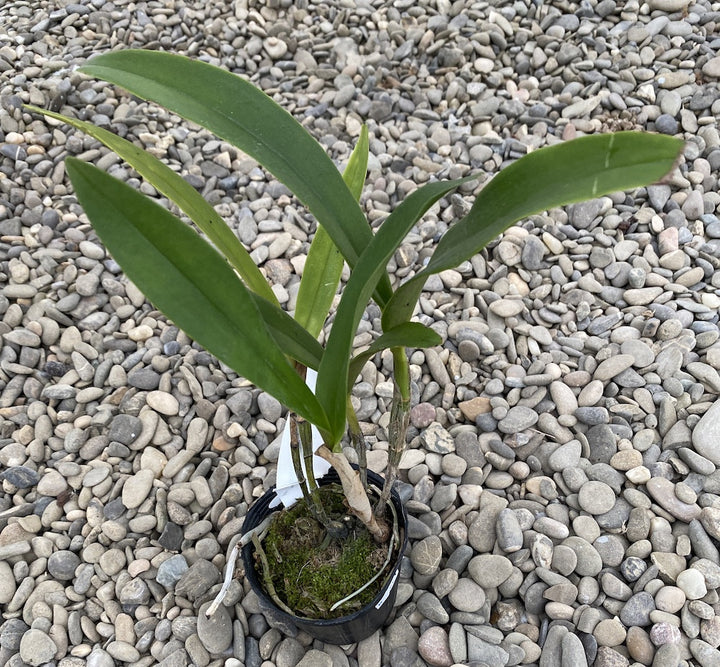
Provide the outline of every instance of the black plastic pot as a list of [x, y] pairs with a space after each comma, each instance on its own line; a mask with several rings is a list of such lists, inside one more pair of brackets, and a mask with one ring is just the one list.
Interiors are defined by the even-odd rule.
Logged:
[[[401, 542], [397, 557], [393, 564], [385, 584], [372, 602], [356, 612], [339, 618], [319, 620], [293, 616], [278, 608], [262, 587], [255, 568], [253, 543], [248, 543], [242, 550], [245, 573], [252, 589], [257, 595], [264, 613], [271, 623], [291, 630], [293, 626], [326, 643], [341, 645], [355, 643], [370, 636], [385, 623], [392, 609], [396, 598], [401, 560], [407, 546], [407, 514], [397, 493], [393, 490], [391, 496], [391, 500], [397, 512]], [[275, 497], [275, 490], [271, 489], [255, 502], [247, 513], [243, 527], [243, 534], [259, 525], [272, 511], [269, 506]], [[339, 483], [339, 479], [335, 471], [331, 469], [318, 483], [323, 486], [332, 483]], [[381, 488], [384, 478], [368, 470], [368, 481]]]

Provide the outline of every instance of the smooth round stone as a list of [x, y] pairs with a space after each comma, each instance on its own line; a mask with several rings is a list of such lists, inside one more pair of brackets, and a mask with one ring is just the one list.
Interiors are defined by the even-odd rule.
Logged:
[[578, 406], [578, 401], [573, 390], [561, 381], [555, 381], [550, 384], [550, 390], [551, 396], [557, 408], [559, 415], [568, 414], [573, 414]]
[[185, 557], [180, 554], [176, 554], [161, 563], [157, 570], [156, 581], [167, 588], [172, 588], [175, 584], [188, 569], [188, 565]]
[[610, 647], [604, 646], [600, 646], [597, 650], [597, 656], [593, 664], [593, 667], [626, 667], [630, 664], [627, 658], [621, 653]]
[[672, 622], [662, 621], [659, 623], [655, 623], [650, 630], [650, 639], [655, 646], [662, 646], [666, 644], [676, 644], [680, 641], [682, 634], [679, 627]]
[[47, 563], [48, 571], [54, 578], [64, 581], [68, 581], [74, 578], [76, 568], [80, 563], [80, 559], [74, 552], [66, 550], [60, 550], [52, 554], [49, 558]]
[[630, 658], [644, 665], [651, 665], [655, 654], [655, 647], [651, 641], [649, 635], [643, 628], [635, 627], [631, 627], [627, 629], [626, 645]]
[[615, 493], [611, 487], [603, 482], [595, 481], [587, 481], [581, 488], [578, 494], [578, 502], [582, 509], [593, 515], [598, 515], [607, 512], [612, 509], [616, 501], [616, 497]]
[[443, 455], [442, 462], [442, 469], [444, 473], [452, 477], [461, 477], [465, 472], [467, 468], [467, 462], [461, 457], [453, 453]]
[[130, 445], [139, 436], [142, 431], [143, 425], [142, 421], [138, 418], [132, 415], [126, 414], [119, 414], [112, 420], [108, 434], [109, 440], [119, 442], [125, 445]]
[[682, 589], [676, 586], [663, 586], [655, 595], [655, 602], [657, 609], [669, 613], [676, 613], [682, 608], [686, 600], [686, 595]]
[[45, 633], [38, 629], [32, 628], [24, 633], [20, 642], [19, 650], [20, 656], [25, 663], [34, 667], [38, 666], [51, 661], [57, 651], [57, 644]]
[[676, 119], [667, 114], [661, 114], [655, 121], [655, 127], [658, 132], [662, 134], [675, 135], [678, 131], [679, 125]]
[[649, 493], [658, 504], [675, 517], [688, 523], [693, 520], [699, 518], [701, 513], [700, 507], [696, 504], [689, 504], [684, 502], [678, 498], [675, 492], [675, 484], [669, 480], [663, 477], [654, 477], [647, 482], [646, 487]]
[[472, 558], [468, 564], [468, 571], [473, 580], [481, 587], [486, 590], [497, 587], [510, 577], [513, 571], [513, 566], [510, 560], [503, 556], [491, 554], [482, 554]]
[[562, 544], [555, 547], [553, 551], [552, 562], [552, 569], [565, 576], [567, 576], [574, 572], [577, 566], [577, 556], [575, 552], [565, 545]]
[[133, 578], [126, 583], [119, 592], [119, 601], [124, 605], [129, 605], [133, 606], [146, 604], [150, 598], [150, 591], [145, 581], [138, 578]]
[[641, 591], [630, 598], [625, 604], [620, 613], [620, 619], [626, 627], [633, 625], [644, 627], [650, 624], [650, 613], [655, 610], [655, 602], [653, 596], [644, 591]]
[[410, 555], [410, 559], [415, 570], [421, 575], [430, 576], [435, 574], [439, 567], [442, 556], [442, 544], [439, 537], [435, 535], [431, 535], [417, 543], [413, 547]]
[[109, 655], [117, 661], [129, 663], [135, 663], [139, 661], [140, 657], [139, 651], [129, 642], [115, 640], [117, 641], [112, 641], [106, 646], [106, 650]]
[[155, 475], [153, 471], [149, 469], [142, 469], [126, 480], [122, 489], [122, 503], [129, 509], [133, 509], [139, 507], [147, 498], [154, 483]]
[[447, 633], [441, 626], [433, 626], [426, 630], [420, 637], [418, 641], [418, 651], [424, 660], [431, 665], [442, 666], [448, 667], [453, 664], [452, 656], [450, 651], [449, 638]]
[[612, 534], [608, 535], [602, 535], [595, 540], [592, 545], [596, 550], [600, 556], [605, 567], [618, 567], [623, 560], [625, 555], [625, 543], [619, 536]]
[[609, 464], [616, 470], [626, 472], [636, 468], [642, 466], [643, 461], [641, 452], [634, 449], [627, 449], [619, 451], [611, 457]]
[[432, 588], [436, 596], [441, 599], [447, 595], [453, 590], [457, 583], [459, 578], [458, 572], [454, 569], [449, 567], [440, 571], [433, 579], [432, 584]]
[[178, 414], [179, 410], [179, 405], [178, 401], [173, 395], [162, 391], [156, 390], [148, 392], [146, 400], [148, 405], [154, 410], [159, 413], [168, 416], [173, 416]]
[[525, 308], [523, 301], [520, 299], [512, 299], [504, 298], [493, 302], [489, 305], [489, 309], [496, 315], [503, 318], [508, 318], [520, 314]]
[[214, 654], [220, 654], [230, 647], [233, 638], [232, 621], [226, 607], [221, 604], [212, 616], [207, 616], [206, 612], [211, 603], [207, 602], [201, 606], [198, 612], [197, 633], [202, 644], [209, 653]]
[[438, 454], [447, 454], [455, 451], [455, 444], [454, 440], [447, 430], [437, 423], [433, 423], [424, 431], [421, 437], [424, 445], [427, 450]]
[[697, 662], [699, 663], [700, 667], [716, 667], [720, 662], [720, 650], [711, 646], [707, 642], [697, 639], [691, 640], [689, 645], [690, 651]]
[[575, 551], [577, 559], [576, 573], [581, 576], [588, 576], [592, 577], [597, 575], [603, 567], [602, 560], [596, 549], [583, 538], [576, 536], [571, 536], [562, 543]]
[[[542, 652], [540, 662], [545, 665], [560, 665], [562, 657], [565, 652], [565, 638], [568, 634], [568, 628], [563, 625], [559, 625], [553, 624], [550, 628], [542, 648]], [[574, 649], [570, 648], [567, 653], [572, 653]], [[582, 650], [582, 644], [579, 649]]]
[[105, 465], [92, 468], [84, 475], [82, 482], [82, 487], [91, 488], [96, 486], [105, 480], [110, 474], [111, 470], [109, 466], [103, 466]]
[[656, 652], [652, 663], [653, 667], [677, 667], [680, 660], [680, 648], [674, 643], [666, 643], [659, 646]]
[[439, 599], [433, 593], [425, 592], [418, 597], [417, 602], [417, 610], [426, 618], [431, 621], [438, 624], [446, 624], [449, 620], [449, 615]]
[[[603, 381], [608, 381], [632, 366], [635, 360], [633, 356], [629, 354], [619, 354], [611, 357], [600, 362], [593, 376], [595, 380]], [[627, 290], [626, 295], [630, 292], [635, 291], [642, 291], [640, 290]]]
[[[701, 638], [712, 646], [716, 648], [720, 646], [720, 617], [716, 615], [714, 609], [708, 605], [709, 609], [706, 609], [700, 628]], [[694, 607], [690, 606], [690, 611], [694, 611]]]
[[564, 523], [556, 519], [545, 516], [541, 516], [533, 522], [533, 529], [553, 539], [563, 540], [569, 536], [569, 527]]
[[457, 610], [467, 612], [474, 612], [482, 608], [485, 603], [485, 591], [474, 581], [467, 578], [462, 578], [457, 583], [454, 589], [449, 593], [448, 598], [450, 602]]
[[65, 491], [68, 487], [67, 481], [65, 479], [57, 470], [48, 469], [40, 479], [36, 487], [38, 495], [56, 497]]
[[410, 417], [410, 423], [417, 428], [427, 428], [436, 418], [436, 408], [432, 404], [425, 402], [416, 405], [411, 408]]
[[514, 434], [525, 430], [536, 424], [538, 420], [538, 414], [530, 408], [523, 406], [514, 406], [508, 410], [507, 415], [498, 422], [498, 427], [501, 432], [508, 434]]
[[703, 598], [707, 593], [706, 581], [701, 572], [694, 568], [690, 568], [682, 572], [677, 576], [676, 583], [677, 587], [682, 590], [688, 600], [697, 600]]
[[498, 546], [506, 553], [513, 553], [521, 549], [523, 545], [523, 534], [516, 514], [513, 510], [506, 508], [499, 513], [496, 525], [496, 530]]
[[617, 618], [601, 620], [592, 632], [599, 646], [606, 646], [611, 647], [620, 645], [625, 641], [627, 632], [624, 626]]
[[548, 458], [548, 464], [553, 471], [560, 472], [570, 468], [574, 468], [579, 464], [582, 452], [582, 444], [577, 440], [572, 440], [562, 445], [553, 451]]
[[697, 453], [711, 461], [717, 466], [720, 465], [720, 400], [716, 400], [712, 405], [703, 415], [693, 430], [692, 437], [694, 449]]
[[[2, 560], [0, 563], [0, 604], [5, 605], [9, 603], [13, 598], [17, 590], [17, 587], [12, 568], [6, 561]], [[2, 634], [0, 630], [0, 639]], [[2, 645], [1, 640], [0, 645]]]
[[601, 581], [603, 590], [606, 594], [615, 599], [625, 601], [629, 599], [632, 595], [632, 590], [614, 574], [611, 572], [605, 572], [602, 576]]

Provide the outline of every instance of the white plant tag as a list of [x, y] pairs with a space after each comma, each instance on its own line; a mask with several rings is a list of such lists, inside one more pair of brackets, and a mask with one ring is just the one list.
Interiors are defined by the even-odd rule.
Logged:
[[390, 581], [384, 594], [375, 606], [376, 609], [380, 609], [391, 593], [395, 582], [399, 575], [400, 571], [398, 568]]
[[[288, 418], [280, 436], [281, 440], [277, 471], [276, 490], [276, 497], [269, 507], [276, 507], [281, 503], [286, 507], [292, 507], [298, 499], [302, 497], [302, 492], [293, 466], [290, 448], [290, 419]], [[331, 466], [324, 460], [318, 456], [313, 456], [313, 468], [316, 480], [323, 477]], [[311, 369], [307, 369], [306, 376], [306, 384], [314, 393], [317, 377], [317, 373]], [[313, 451], [317, 450], [323, 443], [322, 437], [317, 429], [312, 425], [312, 437]], [[301, 456], [301, 465], [304, 472], [306, 470], [304, 460]]]

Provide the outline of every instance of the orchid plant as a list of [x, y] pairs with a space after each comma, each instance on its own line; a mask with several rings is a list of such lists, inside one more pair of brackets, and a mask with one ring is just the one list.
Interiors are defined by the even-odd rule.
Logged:
[[[518, 220], [547, 209], [658, 181], [672, 169], [682, 150], [682, 142], [666, 136], [629, 132], [588, 136], [531, 152], [501, 171], [480, 189], [469, 212], [442, 236], [428, 262], [403, 283], [394, 285], [385, 267], [405, 237], [433, 204], [471, 178], [427, 183], [413, 192], [373, 231], [359, 203], [368, 166], [368, 131], [364, 127], [342, 175], [320, 144], [289, 113], [245, 79], [204, 62], [162, 52], [127, 50], [96, 56], [79, 71], [107, 81], [203, 127], [255, 159], [298, 197], [317, 222], [292, 315], [282, 309], [265, 277], [231, 229], [191, 185], [158, 158], [113, 133], [84, 121], [29, 106], [35, 111], [68, 124], [104, 143], [185, 213], [197, 230], [151, 199], [92, 165], [68, 156], [65, 163], [77, 197], [101, 240], [128, 276], [156, 307], [229, 367], [282, 402], [290, 411], [292, 459], [308, 501], [323, 518], [314, 493], [311, 424], [317, 429], [321, 444], [315, 453], [337, 468], [350, 507], [380, 542], [389, 534], [384, 510], [404, 447], [410, 406], [410, 379], [406, 349], [439, 345], [441, 339], [434, 331], [411, 319], [427, 276], [460, 265]], [[343, 455], [341, 443], [348, 429], [361, 462], [366, 448], [350, 400], [351, 388], [366, 361], [386, 348], [392, 350], [395, 388], [389, 430], [389, 460], [384, 491], [373, 507], [361, 476]], [[365, 350], [353, 350], [353, 340], [363, 313], [371, 299], [381, 308], [383, 332]], [[336, 297], [344, 262], [351, 268], [323, 346], [318, 341]], [[306, 368], [318, 373], [314, 393], [306, 383]]]

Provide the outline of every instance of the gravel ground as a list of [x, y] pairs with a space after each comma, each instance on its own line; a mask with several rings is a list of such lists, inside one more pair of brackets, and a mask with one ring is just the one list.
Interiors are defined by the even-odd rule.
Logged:
[[[213, 0], [8, 0], [0, 7], [0, 473], [0, 663], [5, 665], [334, 666], [481, 665], [715, 667], [720, 664], [720, 373], [720, 221], [718, 217], [720, 3], [703, 0], [536, 2], [412, 1]], [[417, 316], [443, 335], [443, 348], [412, 354], [412, 441], [402, 464], [412, 540], [390, 626], [356, 646], [328, 646], [270, 628], [242, 579], [235, 581], [213, 623], [202, 613], [219, 587], [226, 551], [250, 503], [273, 483], [283, 408], [201, 350], [149, 305], [104, 250], [77, 205], [64, 174], [63, 157], [77, 155], [152, 193], [133, 172], [91, 139], [22, 111], [23, 101], [71, 113], [127, 135], [178, 167], [217, 207], [273, 281], [281, 303], [292, 310], [313, 223], [287, 191], [236, 150], [159, 109], [74, 72], [91, 54], [127, 46], [173, 50], [216, 63], [250, 78], [302, 121], [339, 163], [346, 159], [364, 121], [370, 126], [372, 158], [363, 206], [374, 223], [420, 183], [475, 171], [490, 175], [532, 149], [586, 133], [637, 128], [685, 138], [685, 159], [668, 183], [537, 215], [510, 230], [480, 256], [429, 281]], [[390, 359], [384, 356], [367, 365], [353, 395], [379, 472], [386, 462]], [[434, 241], [468, 206], [467, 190], [441, 201], [407, 239], [389, 267], [397, 279], [409, 275], [430, 252]], [[356, 342], [367, 345], [378, 329], [378, 311], [370, 307]]]

